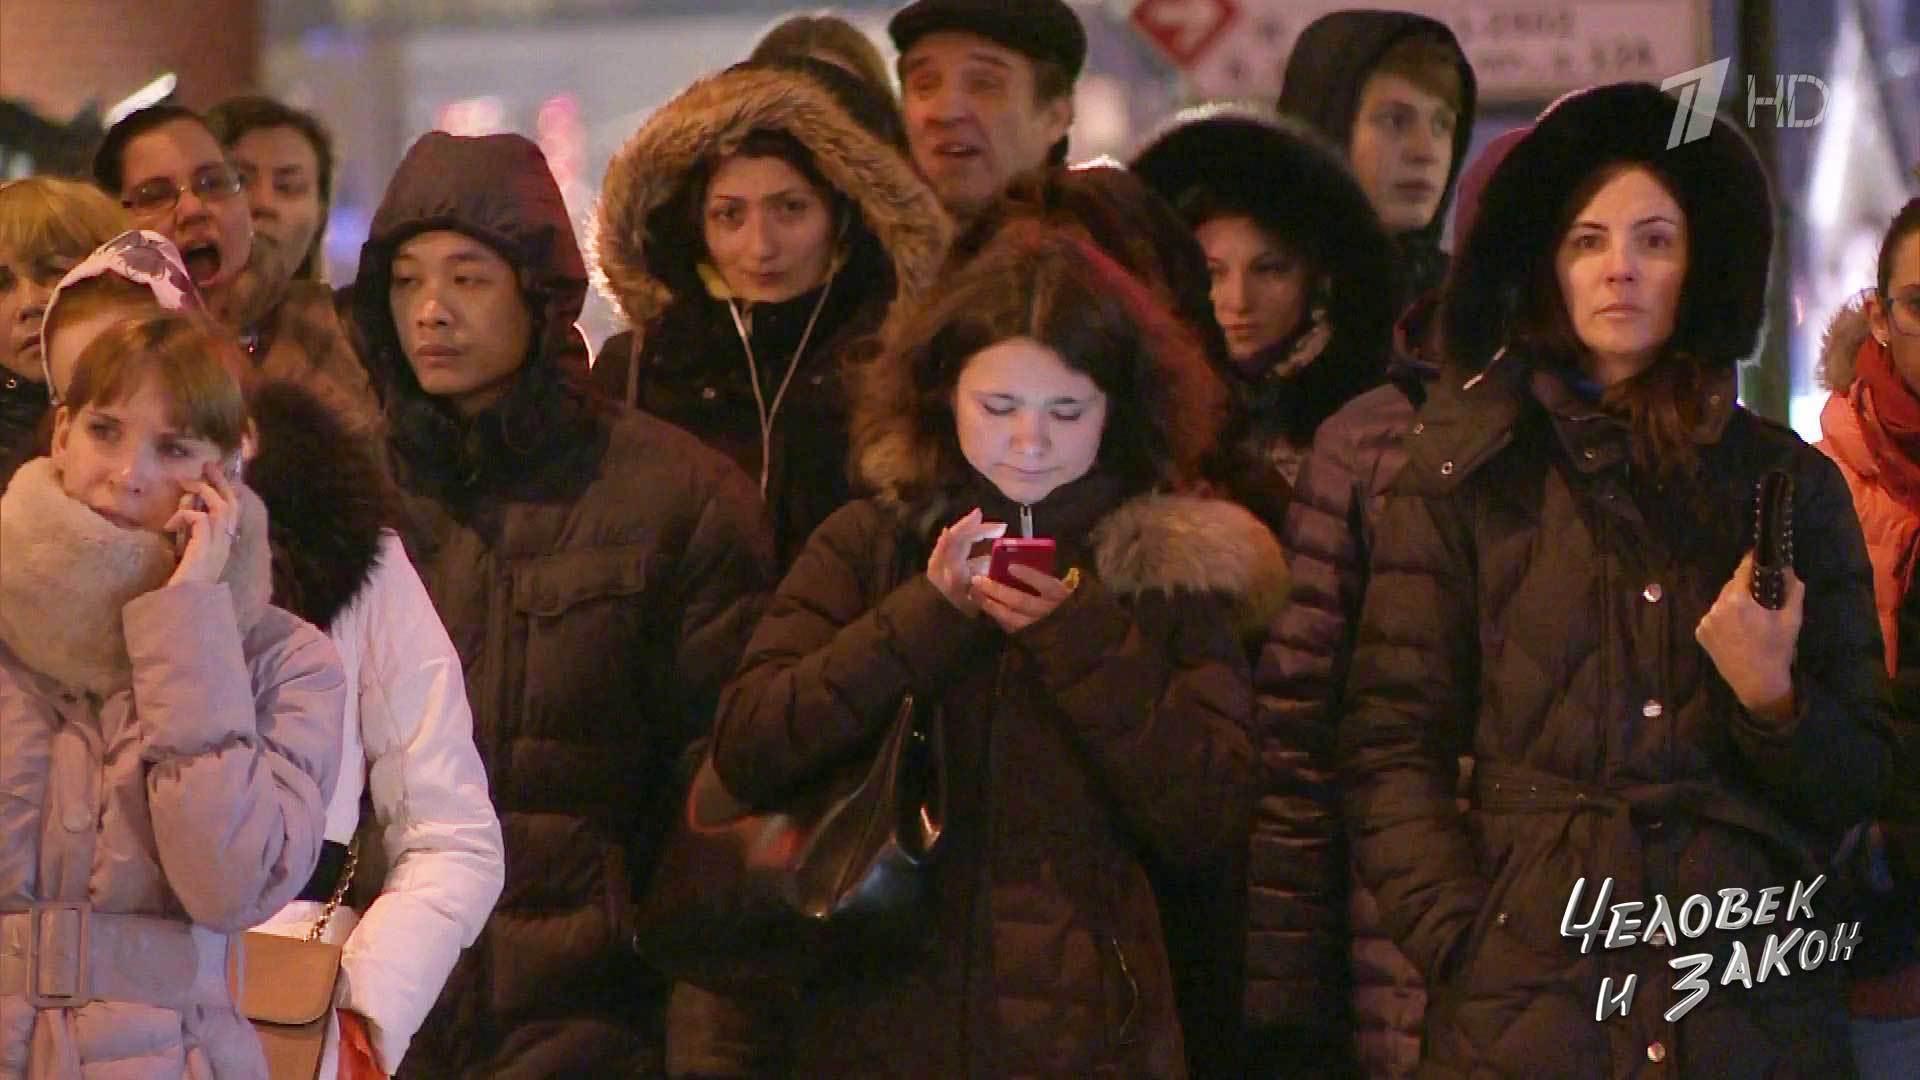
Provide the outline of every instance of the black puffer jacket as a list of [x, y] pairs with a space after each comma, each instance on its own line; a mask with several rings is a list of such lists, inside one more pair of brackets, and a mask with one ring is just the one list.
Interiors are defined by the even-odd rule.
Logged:
[[[1650, 85], [1626, 84], [1589, 91], [1556, 105], [1495, 172], [1442, 304], [1449, 373], [1437, 381], [1406, 443], [1408, 458], [1380, 517], [1339, 742], [1351, 829], [1363, 879], [1379, 898], [1382, 919], [1430, 985], [1423, 1072], [1446, 1075], [1844, 1075], [1851, 1069], [1838, 964], [1742, 987], [1719, 985], [1737, 938], [1758, 971], [1767, 935], [1796, 929], [1782, 922], [1688, 940], [1584, 951], [1560, 930], [1574, 884], [1612, 878], [1614, 903], [1808, 883], [1825, 870], [1843, 832], [1872, 809], [1888, 777], [1891, 746], [1883, 655], [1866, 552], [1843, 478], [1822, 454], [1736, 405], [1733, 361], [1753, 347], [1760, 321], [1772, 217], [1765, 179], [1744, 137], [1722, 120], [1709, 138], [1667, 150], [1673, 101]], [[1673, 182], [1689, 227], [1689, 266], [1675, 329], [1659, 364], [1695, 357], [1704, 372], [1690, 429], [1698, 471], [1669, 483], [1634, 465], [1626, 426], [1580, 397], [1567, 376], [1507, 341], [1508, 319], [1557, 243], [1566, 195], [1602, 165], [1654, 161]], [[1796, 570], [1807, 588], [1793, 671], [1796, 710], [1785, 722], [1762, 721], [1741, 706], [1694, 634], [1753, 541], [1755, 483], [1770, 468], [1793, 475]], [[1678, 1002], [1675, 944], [1713, 957], [1713, 991], [1675, 1023], [1663, 1015]], [[1638, 976], [1630, 1012], [1594, 1022], [1602, 980]], [[1797, 928], [1831, 930], [1843, 909], [1832, 881]], [[1464, 820], [1454, 804], [1458, 753], [1475, 756], [1471, 804]]]
[[1450, 47], [1456, 55], [1462, 90], [1462, 109], [1454, 128], [1452, 161], [1446, 191], [1427, 227], [1394, 237], [1400, 256], [1400, 278], [1395, 311], [1440, 285], [1448, 268], [1448, 257], [1438, 248], [1451, 198], [1471, 141], [1477, 101], [1476, 78], [1451, 29], [1431, 17], [1398, 11], [1349, 10], [1331, 13], [1316, 20], [1301, 33], [1288, 59], [1277, 111], [1304, 120], [1344, 152], [1349, 148], [1362, 92], [1378, 61], [1398, 42], [1414, 33], [1432, 36]]
[[[476, 737], [503, 828], [508, 869], [505, 889], [478, 943], [464, 954], [407, 1057], [405, 1072], [425, 1078], [644, 1075], [659, 1071], [664, 985], [632, 955], [626, 921], [635, 879], [644, 880], [678, 792], [674, 765], [689, 741], [706, 731], [719, 686], [737, 659], [771, 576], [771, 551], [752, 487], [738, 469], [685, 433], [649, 416], [598, 411], [575, 387], [585, 376], [575, 323], [587, 278], [559, 193], [536, 146], [517, 136], [461, 138], [434, 133], [414, 144], [393, 178], [362, 255], [353, 311], [372, 363], [389, 387], [389, 440], [411, 518], [410, 553], [463, 660]], [[484, 241], [516, 267], [535, 320], [532, 352], [503, 400], [468, 421], [422, 390], [400, 349], [386, 301], [392, 258], [405, 239], [432, 229], [452, 229]]]
[[50, 409], [50, 398], [45, 384], [24, 377], [0, 367], [0, 491], [14, 471], [39, 451], [39, 439], [43, 423]]
[[[952, 229], [937, 199], [897, 149], [857, 122], [813, 72], [743, 65], [702, 81], [656, 111], [611, 161], [595, 233], [596, 275], [605, 291], [639, 332], [611, 340], [594, 367], [594, 381], [606, 393], [686, 428], [763, 482], [780, 564], [786, 567], [815, 528], [851, 495], [844, 371], [897, 298], [912, 298], [931, 285]], [[744, 314], [752, 362], [728, 306], [704, 277], [695, 179], [748, 133], [758, 130], [785, 131], [805, 146], [850, 213], [837, 270], [828, 285], [783, 302], [751, 305]], [[773, 413], [771, 445], [763, 448], [753, 371], [757, 368], [760, 398]]]

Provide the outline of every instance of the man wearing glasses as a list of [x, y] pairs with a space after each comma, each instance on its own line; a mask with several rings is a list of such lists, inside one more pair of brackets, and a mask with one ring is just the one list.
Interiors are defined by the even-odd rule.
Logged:
[[175, 105], [159, 105], [129, 114], [107, 132], [92, 164], [96, 183], [121, 201], [135, 226], [162, 234], [174, 243], [209, 309], [236, 332], [262, 375], [296, 381], [321, 398], [355, 428], [369, 427], [379, 412], [364, 368], [350, 346], [324, 287], [300, 304], [283, 303], [286, 282], [273, 265], [282, 261], [273, 244], [256, 245], [250, 201], [243, 196], [243, 178], [205, 121], [195, 112]]

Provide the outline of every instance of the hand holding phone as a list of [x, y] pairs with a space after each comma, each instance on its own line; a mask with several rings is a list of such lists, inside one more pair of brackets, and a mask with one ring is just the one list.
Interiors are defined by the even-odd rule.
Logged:
[[990, 580], [1035, 596], [1039, 595], [1038, 590], [1012, 575], [1011, 566], [1022, 565], [1051, 576], [1056, 576], [1056, 545], [1053, 538], [1003, 537], [994, 541], [991, 551], [988, 576]]
[[202, 473], [202, 479], [186, 482], [179, 508], [164, 526], [174, 536], [178, 564], [169, 584], [190, 582], [211, 583], [219, 579], [225, 568], [238, 532], [240, 504], [236, 489], [240, 458], [237, 453], [217, 464], [208, 461]]

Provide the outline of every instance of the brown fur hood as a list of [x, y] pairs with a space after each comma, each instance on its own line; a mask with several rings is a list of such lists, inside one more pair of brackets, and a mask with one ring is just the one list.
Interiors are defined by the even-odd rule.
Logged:
[[1844, 393], [1854, 380], [1858, 351], [1871, 335], [1866, 307], [1867, 293], [1863, 291], [1843, 305], [1830, 322], [1824, 334], [1816, 374], [1821, 386], [1831, 392]]
[[1104, 517], [1093, 531], [1094, 566], [1099, 579], [1115, 593], [1128, 594], [1156, 591], [1224, 594], [1234, 599], [1237, 624], [1244, 635], [1261, 634], [1284, 605], [1291, 587], [1289, 570], [1275, 536], [1257, 517], [1239, 504], [1216, 498], [1158, 493], [1134, 497]]
[[678, 237], [663, 235], [668, 216], [655, 213], [678, 201], [690, 173], [701, 162], [727, 153], [756, 128], [788, 132], [810, 150], [823, 178], [858, 205], [865, 223], [891, 263], [899, 300], [913, 297], [932, 286], [953, 228], [935, 196], [898, 151], [854, 121], [826, 88], [800, 72], [766, 67], [739, 67], [702, 79], [657, 111], [611, 160], [588, 240], [594, 285], [637, 327], [646, 326], [680, 292], [693, 286], [691, 225]]

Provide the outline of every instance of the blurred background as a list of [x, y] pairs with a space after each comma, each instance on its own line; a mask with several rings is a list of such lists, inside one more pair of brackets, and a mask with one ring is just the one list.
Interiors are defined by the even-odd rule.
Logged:
[[[768, 25], [790, 14], [832, 9], [866, 29], [891, 60], [884, 21], [903, 0], [828, 5], [767, 0], [3, 0], [0, 4], [0, 179], [39, 171], [83, 173], [102, 127], [123, 112], [164, 97], [201, 109], [239, 91], [260, 90], [317, 113], [333, 128], [341, 161], [326, 249], [333, 282], [351, 281], [368, 220], [405, 148], [424, 131], [521, 132], [541, 143], [578, 223], [587, 220], [608, 159], [651, 111], [699, 75], [742, 59]], [[1893, 211], [1920, 186], [1920, 0], [1416, 0], [1359, 4], [1303, 0], [1073, 0], [1089, 33], [1089, 64], [1078, 86], [1072, 157], [1121, 156], [1179, 106], [1222, 97], [1272, 103], [1291, 41], [1313, 17], [1346, 6], [1396, 6], [1441, 17], [1460, 35], [1482, 83], [1475, 148], [1582, 84], [1628, 78], [1659, 81], [1726, 58], [1721, 110], [1743, 120], [1773, 171], [1784, 222], [1768, 341], [1742, 384], [1748, 404], [1813, 435], [1820, 399], [1814, 372], [1821, 328], [1840, 301], [1871, 283], [1876, 240]], [[622, 327], [596, 296], [583, 323], [595, 344]]]

